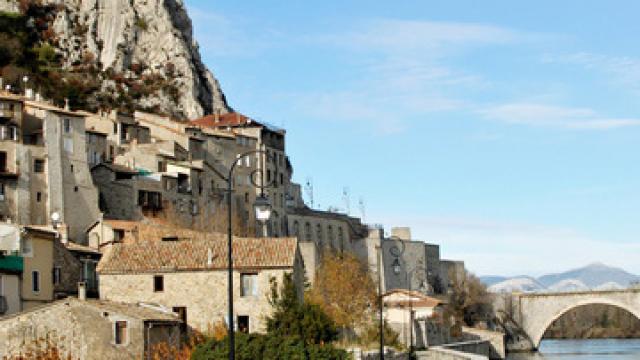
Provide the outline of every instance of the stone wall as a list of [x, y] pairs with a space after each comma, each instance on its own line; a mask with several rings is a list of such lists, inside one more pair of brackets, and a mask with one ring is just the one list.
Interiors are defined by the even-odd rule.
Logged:
[[[170, 272], [162, 272], [143, 274], [100, 274], [100, 297], [108, 300], [134, 303], [140, 301], [159, 304], [169, 308], [180, 307], [187, 307], [187, 324], [191, 327], [204, 332], [210, 327], [226, 319], [227, 313], [227, 275], [226, 271], [218, 271]], [[275, 278], [278, 284], [282, 284], [283, 275], [290, 270], [263, 270], [255, 271], [258, 275], [258, 296], [240, 297], [240, 272], [236, 271], [234, 275], [234, 309], [237, 316], [249, 316], [250, 332], [265, 332], [265, 320], [272, 310], [268, 297], [271, 288], [270, 279]], [[162, 275], [164, 279], [164, 292], [154, 292], [154, 275]]]
[[[49, 339], [57, 345], [62, 351], [63, 355], [69, 355], [74, 359], [85, 360], [96, 359], [96, 354], [100, 354], [100, 359], [143, 359], [145, 347], [145, 322], [139, 318], [111, 311], [105, 311], [75, 299], [67, 299], [28, 311], [0, 319], [0, 358], [25, 352], [39, 339]], [[116, 320], [128, 321], [127, 334], [127, 340], [125, 344], [119, 345], [114, 344], [114, 334], [113, 325]], [[173, 342], [179, 334], [179, 329], [176, 324], [169, 332], [162, 328], [160, 332], [151, 330], [155, 341]]]
[[471, 328], [467, 327], [463, 327], [463, 338], [470, 340], [484, 340], [490, 342], [490, 351], [489, 355], [490, 359], [505, 359], [506, 355], [505, 348], [505, 334], [501, 332]]
[[435, 347], [428, 350], [416, 352], [416, 358], [419, 360], [488, 360], [487, 356], [472, 354], [455, 350]]

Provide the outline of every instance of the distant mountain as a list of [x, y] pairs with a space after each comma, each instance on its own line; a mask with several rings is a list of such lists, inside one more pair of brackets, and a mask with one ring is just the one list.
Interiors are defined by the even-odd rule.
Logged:
[[547, 290], [554, 292], [566, 292], [587, 291], [591, 289], [581, 281], [576, 279], [565, 279], [549, 286]]
[[574, 279], [579, 280], [591, 289], [608, 282], [615, 282], [627, 288], [632, 282], [640, 280], [639, 276], [631, 274], [621, 269], [609, 266], [599, 263], [594, 263], [580, 268], [571, 270], [561, 273], [547, 275], [539, 277], [538, 281], [546, 287], [548, 287], [563, 280], [570, 279]]
[[495, 284], [489, 287], [488, 290], [491, 292], [499, 293], [500, 292], [535, 292], [539, 291], [544, 290], [544, 286], [543, 286], [535, 279], [531, 277], [522, 276], [524, 277], [517, 277], [505, 280]]
[[573, 269], [565, 272], [546, 275], [536, 278], [525, 276], [508, 277], [496, 276], [489, 276], [479, 277], [484, 284], [488, 286], [488, 290], [492, 292], [530, 292], [547, 291], [560, 292], [583, 291], [591, 289], [596, 290], [610, 290], [621, 289], [629, 287], [632, 283], [640, 281], [640, 276], [634, 275], [618, 268], [612, 267], [599, 263], [595, 263], [577, 269]]
[[493, 285], [504, 281], [510, 279], [509, 277], [501, 276], [481, 276], [480, 279], [486, 286], [491, 286]]
[[625, 288], [625, 287], [615, 282], [607, 282], [596, 287], [595, 290], [603, 291], [606, 290], [617, 290]]

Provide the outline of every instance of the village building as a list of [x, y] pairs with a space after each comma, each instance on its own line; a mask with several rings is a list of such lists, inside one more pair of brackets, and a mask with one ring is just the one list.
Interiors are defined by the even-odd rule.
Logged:
[[[226, 114], [213, 114], [191, 121], [192, 126], [207, 129], [223, 129], [235, 133], [238, 144], [243, 147], [245, 151], [236, 153], [230, 158], [226, 159], [228, 165], [242, 154], [254, 151], [262, 151], [266, 154], [255, 154], [245, 157], [239, 165], [251, 169], [261, 170], [262, 179], [250, 179], [251, 174], [240, 174], [240, 180], [235, 183], [247, 185], [246, 202], [251, 204], [255, 198], [263, 193], [270, 199], [273, 208], [272, 216], [267, 225], [266, 233], [271, 236], [285, 236], [287, 231], [286, 201], [292, 170], [285, 148], [285, 130], [257, 121], [239, 113], [235, 112]], [[251, 181], [260, 184], [270, 184], [264, 190], [251, 185]], [[247, 216], [252, 216], [251, 211]]]
[[[103, 247], [103, 257], [98, 268], [100, 279], [100, 296], [104, 299], [122, 302], [134, 302], [141, 301], [160, 304], [177, 312], [190, 328], [203, 331], [216, 324], [226, 322], [227, 310], [227, 260], [226, 235], [217, 233], [203, 233], [185, 229], [175, 229], [155, 225], [139, 224], [136, 229], [123, 237], [121, 241]], [[234, 262], [234, 295], [235, 323], [239, 330], [251, 332], [265, 332], [265, 319], [272, 311], [269, 298], [273, 284], [282, 284], [285, 275], [290, 273], [302, 297], [304, 265], [295, 238], [234, 238], [233, 248]]]
[[0, 318], [0, 359], [27, 353], [30, 349], [34, 351], [38, 348], [36, 344], [47, 340], [56, 345], [61, 352], [61, 357], [83, 360], [99, 359], [147, 359], [159, 345], [180, 346], [183, 328], [179, 316], [169, 309], [157, 305], [140, 303], [127, 304], [108, 301], [79, 298], [67, 298], [17, 314]]
[[98, 196], [90, 175], [87, 160], [84, 114], [63, 109], [42, 102], [4, 93], [0, 96], [0, 147], [0, 220], [10, 221], [21, 224], [40, 225], [52, 224], [51, 214], [57, 213], [62, 226], [68, 227], [66, 233], [73, 241], [83, 243], [86, 229], [99, 215], [97, 200]]
[[413, 346], [416, 348], [425, 348], [429, 345], [438, 345], [443, 343], [443, 339], [446, 335], [444, 329], [444, 302], [439, 299], [427, 296], [420, 292], [401, 289], [397, 289], [388, 292], [383, 295], [383, 301], [385, 308], [383, 316], [393, 330], [394, 329], [399, 335], [399, 339], [406, 347]]
[[86, 246], [67, 241], [63, 234], [61, 229], [40, 225], [21, 226], [13, 224], [0, 224], [0, 285], [0, 316], [16, 313], [36, 307], [67, 296], [77, 295], [78, 283], [82, 282], [85, 286], [85, 294], [91, 297], [97, 297], [98, 281], [95, 269], [101, 256], [99, 252]]

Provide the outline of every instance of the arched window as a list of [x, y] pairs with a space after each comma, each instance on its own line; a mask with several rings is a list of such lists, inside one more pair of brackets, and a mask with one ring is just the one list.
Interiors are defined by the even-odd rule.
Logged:
[[305, 235], [306, 241], [312, 241], [313, 237], [311, 224], [308, 222], [306, 222], [305, 225]]
[[323, 232], [321, 224], [317, 224], [316, 227], [316, 238], [318, 245], [322, 245], [323, 241]]
[[342, 227], [338, 227], [338, 240], [341, 252], [342, 250], [343, 252], [345, 247], [344, 240], [344, 235]]
[[330, 246], [335, 247], [334, 241], [334, 237], [333, 226], [328, 224], [327, 231], [328, 242]]
[[300, 231], [299, 227], [299, 223], [296, 219], [293, 223], [293, 235], [298, 238], [300, 237], [300, 235], [299, 231]]

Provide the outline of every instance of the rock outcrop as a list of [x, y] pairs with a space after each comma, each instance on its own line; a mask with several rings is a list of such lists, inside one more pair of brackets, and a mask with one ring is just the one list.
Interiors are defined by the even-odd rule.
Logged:
[[[45, 0], [44, 3], [57, 4], [53, 28], [56, 38], [56, 47], [68, 66], [81, 62], [89, 56], [95, 59], [104, 71], [112, 71], [118, 73], [130, 73], [142, 68], [148, 73], [158, 73], [172, 80], [172, 94], [168, 91], [161, 91], [141, 100], [146, 108], [156, 107], [160, 111], [178, 118], [194, 118], [215, 112], [226, 113], [229, 109], [224, 95], [217, 80], [202, 62], [197, 43], [193, 37], [192, 24], [182, 0]], [[15, 11], [19, 9], [17, 0], [0, 0], [0, 11]]]

